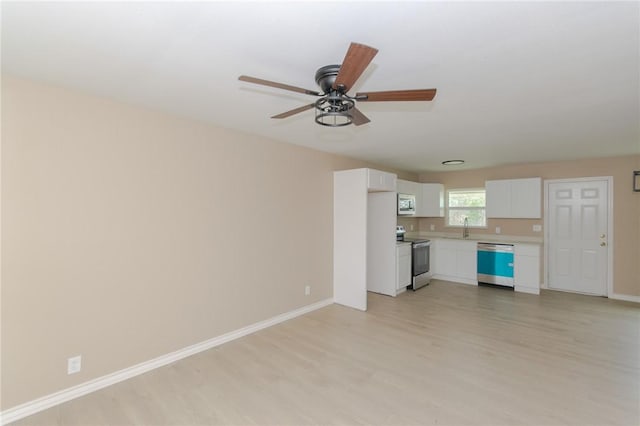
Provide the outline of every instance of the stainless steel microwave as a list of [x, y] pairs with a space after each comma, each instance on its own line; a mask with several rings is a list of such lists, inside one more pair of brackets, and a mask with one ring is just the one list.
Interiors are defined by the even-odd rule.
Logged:
[[415, 195], [398, 193], [397, 214], [400, 215], [411, 215], [415, 214], [416, 203], [416, 199]]

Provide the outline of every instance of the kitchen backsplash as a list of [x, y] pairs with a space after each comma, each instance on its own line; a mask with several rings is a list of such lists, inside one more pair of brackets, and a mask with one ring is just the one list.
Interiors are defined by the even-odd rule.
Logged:
[[[488, 224], [487, 228], [470, 228], [470, 233], [478, 235], [513, 235], [542, 238], [544, 234], [543, 219], [488, 219]], [[445, 227], [445, 218], [418, 218], [418, 232], [437, 232], [454, 233], [462, 229], [459, 227]], [[398, 218], [398, 224], [400, 224], [400, 218]]]
[[405, 217], [398, 216], [397, 221], [397, 225], [401, 225], [404, 226], [405, 230], [408, 232], [416, 232], [416, 234], [419, 230], [419, 218]]

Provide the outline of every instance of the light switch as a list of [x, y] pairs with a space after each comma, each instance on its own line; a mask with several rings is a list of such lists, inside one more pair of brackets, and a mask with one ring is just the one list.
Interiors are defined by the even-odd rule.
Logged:
[[501, 232], [501, 228], [500, 226], [496, 226], [495, 231], [496, 234], [500, 234]]

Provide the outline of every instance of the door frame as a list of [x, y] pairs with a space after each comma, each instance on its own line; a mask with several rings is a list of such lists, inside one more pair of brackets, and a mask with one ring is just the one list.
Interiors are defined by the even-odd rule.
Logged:
[[560, 291], [549, 287], [549, 272], [548, 268], [549, 262], [549, 251], [548, 247], [549, 241], [549, 188], [550, 184], [559, 183], [577, 183], [598, 180], [607, 182], [607, 232], [608, 236], [607, 241], [607, 274], [606, 279], [607, 297], [611, 298], [613, 294], [613, 269], [614, 247], [613, 220], [613, 176], [597, 176], [595, 177], [585, 177], [557, 179], [545, 179], [544, 182], [544, 234], [543, 254], [544, 258], [544, 285], [542, 288], [553, 290]]

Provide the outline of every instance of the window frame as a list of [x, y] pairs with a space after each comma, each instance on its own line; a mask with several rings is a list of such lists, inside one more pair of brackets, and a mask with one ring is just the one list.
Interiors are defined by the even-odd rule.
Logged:
[[[488, 229], [488, 219], [486, 216], [486, 187], [474, 187], [472, 188], [453, 188], [445, 190], [445, 227], [454, 228], [462, 228], [463, 225], [454, 224], [450, 224], [449, 221], [450, 217], [449, 212], [451, 210], [480, 210], [484, 211], [484, 225], [469, 225], [468, 228], [481, 229]], [[483, 207], [470, 206], [468, 207], [450, 207], [450, 192], [456, 192], [460, 193], [469, 192], [484, 192], [485, 196], [485, 203]]]

